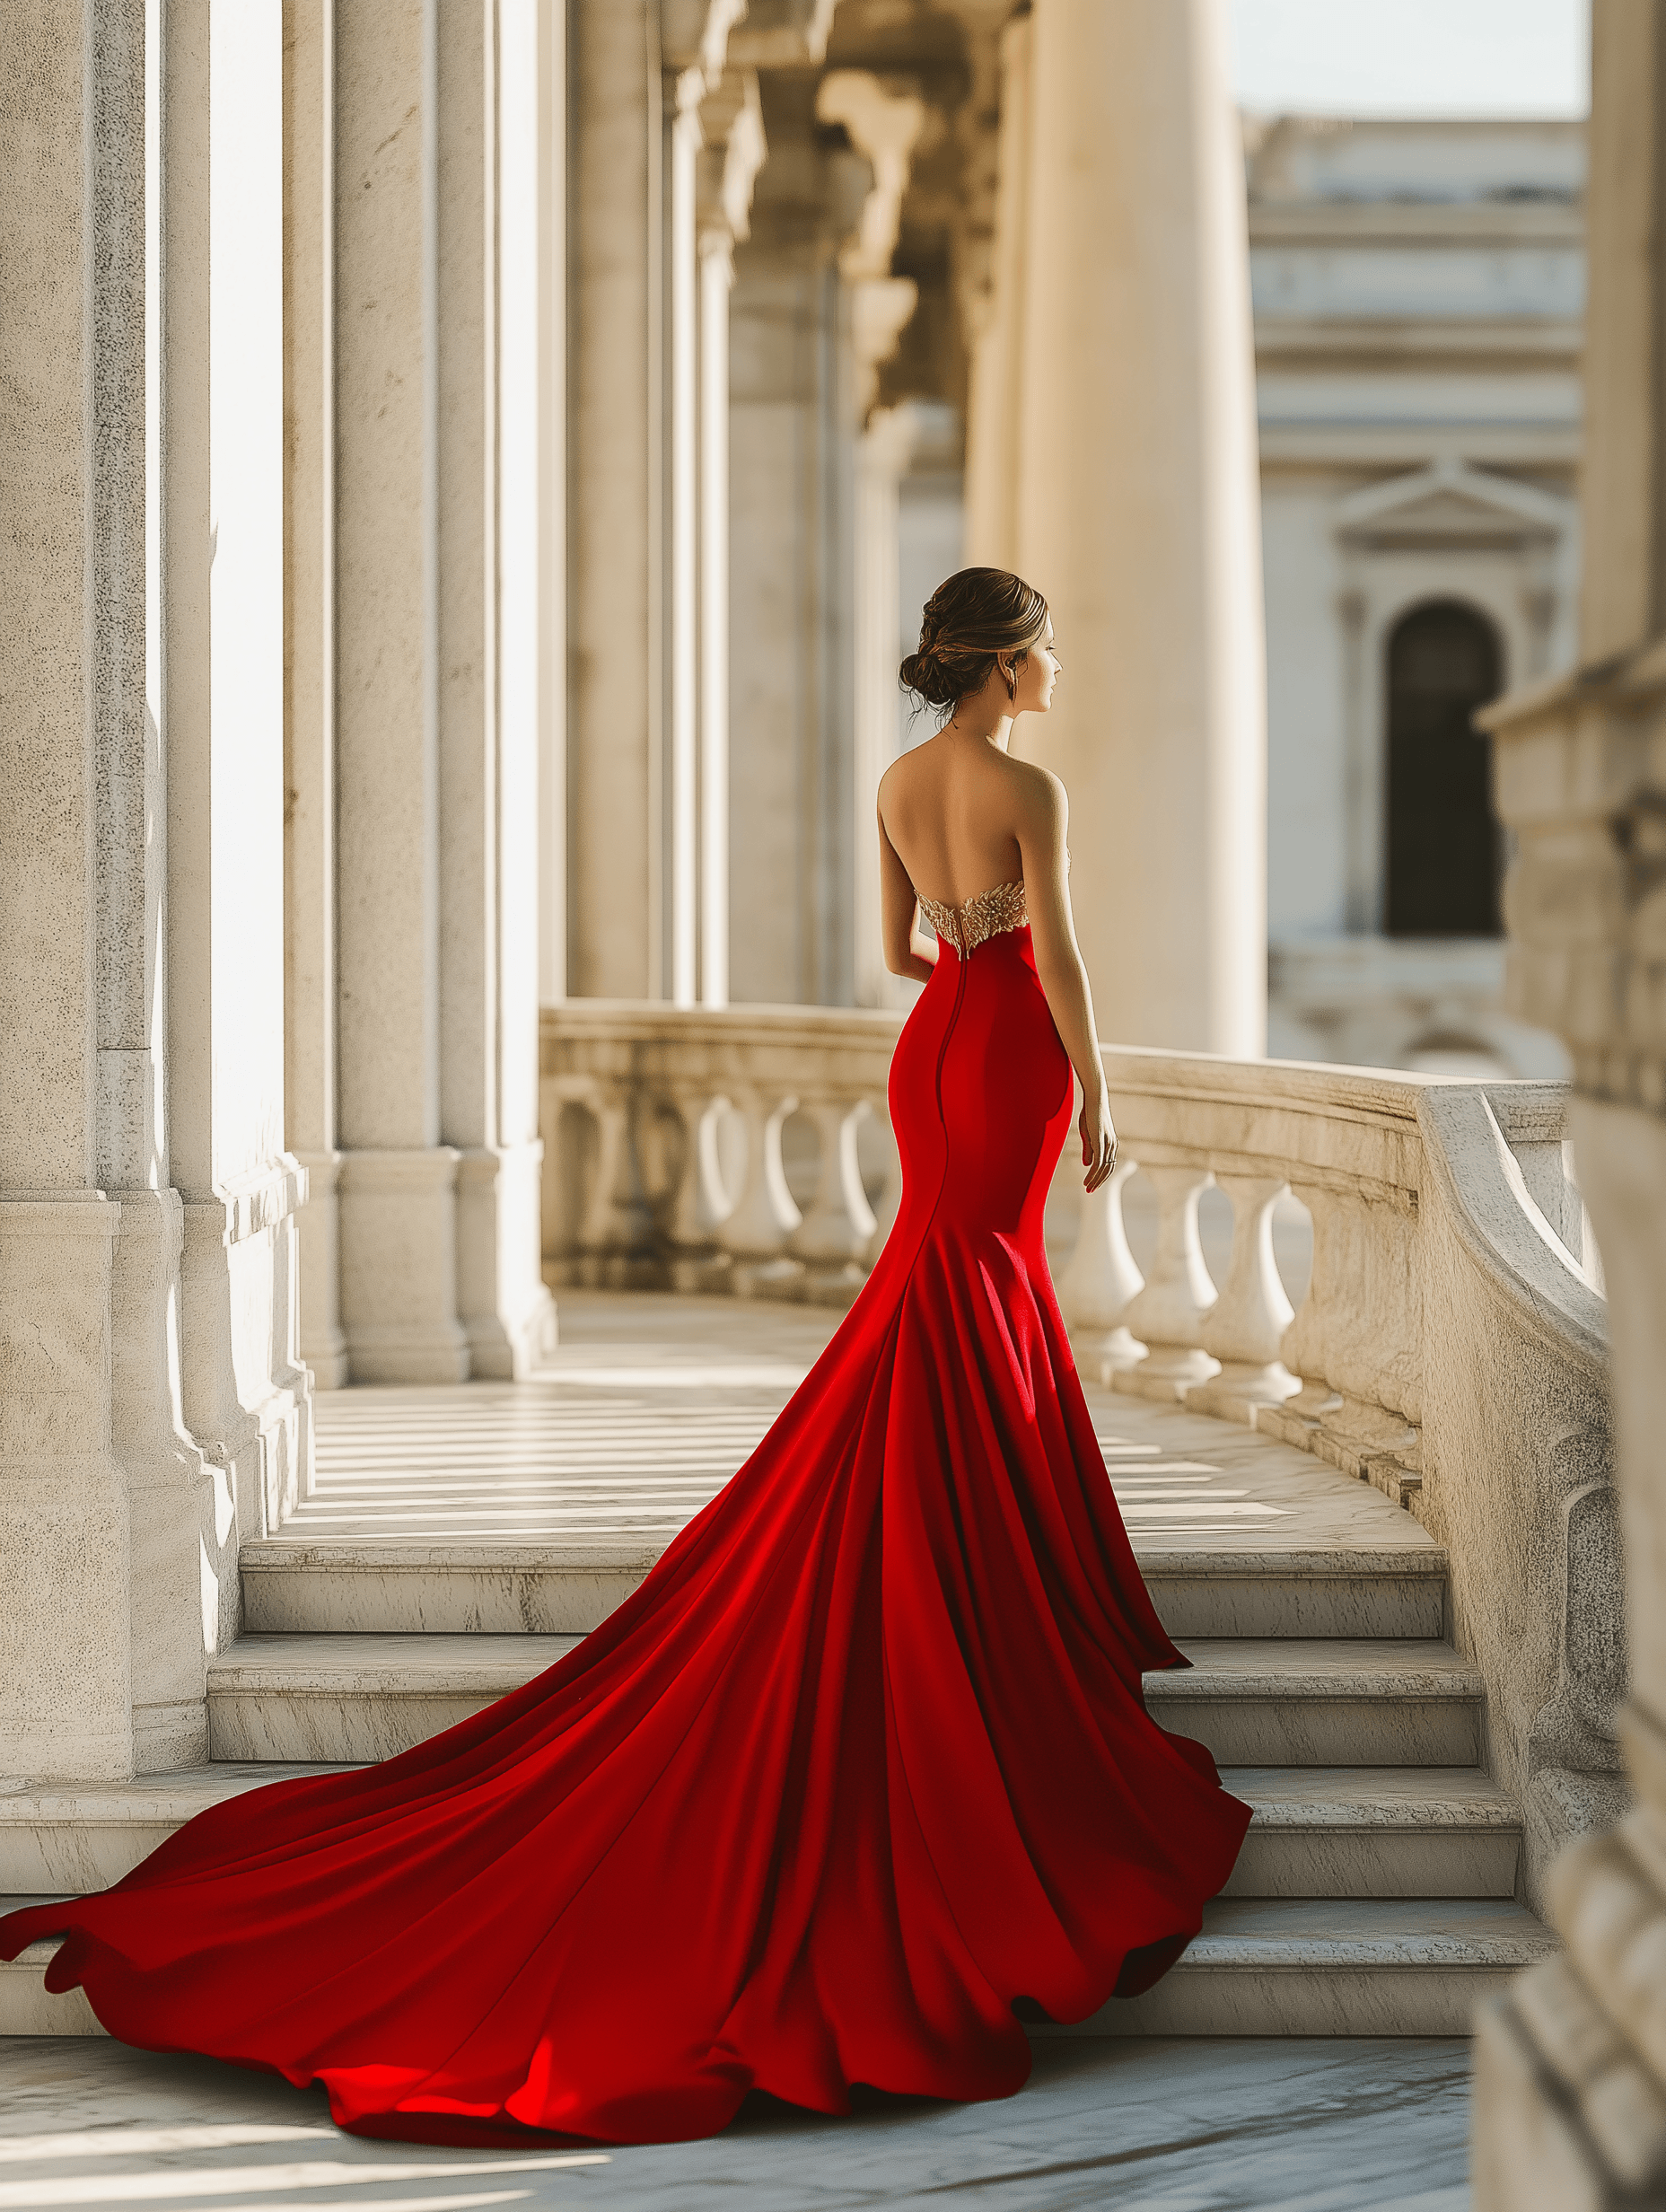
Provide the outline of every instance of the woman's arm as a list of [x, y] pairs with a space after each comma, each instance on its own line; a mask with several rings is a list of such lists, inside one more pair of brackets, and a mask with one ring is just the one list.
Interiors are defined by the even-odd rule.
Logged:
[[884, 958], [889, 972], [923, 982], [929, 980], [934, 971], [936, 955], [935, 941], [927, 939], [917, 930], [917, 899], [908, 874], [890, 840], [881, 814], [877, 821], [881, 852], [881, 928]]
[[1063, 784], [1048, 771], [1036, 769], [1027, 778], [1018, 832], [1036, 966], [1055, 1023], [1082, 1088], [1083, 1105], [1080, 1119], [1086, 1190], [1092, 1191], [1106, 1180], [1114, 1167], [1117, 1142], [1096, 1032], [1090, 983], [1075, 936], [1067, 882], [1067, 799]]

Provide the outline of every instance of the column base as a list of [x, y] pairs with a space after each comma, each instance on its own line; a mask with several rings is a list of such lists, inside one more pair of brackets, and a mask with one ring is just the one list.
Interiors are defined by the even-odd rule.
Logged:
[[308, 1177], [308, 1201], [296, 1218], [299, 1260], [299, 1356], [311, 1373], [315, 1390], [336, 1390], [348, 1382], [347, 1344], [340, 1324], [339, 1174], [342, 1154], [333, 1151], [296, 1154]]
[[447, 1146], [415, 1150], [353, 1150], [340, 1154], [338, 1183], [341, 1326], [346, 1341], [348, 1378], [354, 1383], [447, 1384], [468, 1380], [471, 1366], [469, 1344], [457, 1311], [457, 1186], [460, 1154]]
[[11, 1777], [125, 1778], [132, 1772], [129, 1514], [127, 1477], [110, 1452], [111, 1277], [121, 1209], [98, 1190], [12, 1195], [0, 1203], [0, 1333], [8, 1347], [5, 1425], [0, 1438], [0, 1531], [4, 1532], [6, 1595], [0, 1612], [0, 1762]]
[[[136, 1775], [202, 1764], [208, 1757], [206, 1656], [217, 1639], [224, 1583], [233, 1603], [239, 1595], [234, 1517], [228, 1510], [232, 1481], [226, 1470], [212, 1467], [186, 1426], [182, 1403], [180, 1345], [185, 1212], [177, 1190], [141, 1189], [113, 1193], [122, 1205], [112, 1278], [112, 1450], [127, 1476], [130, 1529], [133, 1767]], [[216, 1242], [215, 1259], [230, 1259]]]
[[532, 1140], [514, 1146], [471, 1148], [460, 1154], [457, 1186], [458, 1309], [475, 1377], [519, 1380], [532, 1372], [555, 1348], [557, 1334], [556, 1304], [542, 1277], [540, 1203], [541, 1141]]
[[209, 1470], [213, 1505], [199, 1546], [199, 1593], [206, 1648], [224, 1648], [240, 1632], [241, 1599], [237, 1557], [242, 1539], [267, 1535], [277, 1528], [311, 1487], [311, 1377], [296, 1359], [293, 1327], [296, 1289], [295, 1219], [306, 1198], [306, 1177], [294, 1155], [282, 1155], [184, 1207], [184, 1246], [181, 1268], [181, 1399], [185, 1422]]

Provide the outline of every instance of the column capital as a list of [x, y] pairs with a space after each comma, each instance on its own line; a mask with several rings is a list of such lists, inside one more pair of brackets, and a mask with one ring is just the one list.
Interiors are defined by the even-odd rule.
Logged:
[[704, 145], [696, 170], [696, 223], [700, 251], [724, 250], [749, 235], [753, 186], [767, 153], [758, 75], [754, 70], [725, 69], [701, 99], [698, 113]]
[[715, 86], [725, 69], [732, 31], [748, 13], [747, 0], [660, 0], [660, 47], [662, 64], [669, 75], [694, 76], [704, 89]]
[[820, 65], [824, 59], [837, 0], [750, 0], [730, 38], [729, 55], [732, 61], [755, 67], [779, 68]]
[[925, 124], [927, 110], [911, 78], [886, 79], [868, 70], [837, 69], [824, 77], [818, 90], [815, 110], [819, 121], [843, 124], [853, 144], [872, 165], [872, 183], [863, 205], [855, 236], [840, 249], [839, 270], [852, 294], [852, 329], [855, 357], [858, 419], [865, 420], [877, 395], [880, 367], [890, 358], [918, 301], [915, 281], [890, 274], [913, 153]]

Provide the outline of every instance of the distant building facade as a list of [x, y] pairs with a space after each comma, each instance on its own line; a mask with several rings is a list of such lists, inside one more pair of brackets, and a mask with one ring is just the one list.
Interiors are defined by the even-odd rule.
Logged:
[[1259, 428], [1268, 675], [1269, 1051], [1280, 1057], [1535, 1075], [1563, 1072], [1561, 1048], [1503, 1014], [1502, 846], [1491, 803], [1488, 747], [1469, 724], [1477, 705], [1573, 659], [1579, 554], [1574, 491], [1581, 434], [1584, 130], [1577, 122], [1354, 121], [1289, 118], [1245, 123]]

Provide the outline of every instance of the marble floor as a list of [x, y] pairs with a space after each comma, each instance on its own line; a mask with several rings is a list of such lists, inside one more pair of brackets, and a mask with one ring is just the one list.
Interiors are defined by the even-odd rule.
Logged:
[[825, 2120], [759, 2101], [717, 2139], [694, 2144], [596, 2150], [465, 2151], [358, 2141], [332, 2129], [321, 2094], [202, 2059], [139, 2052], [99, 2041], [0, 2041], [0, 2207], [10, 2212], [106, 2207], [177, 2212], [472, 2212], [473, 2207], [596, 2208], [598, 2212], [845, 2212], [845, 2208], [964, 2206], [980, 2212], [1074, 2212], [1076, 2207], [1158, 2212], [1467, 2212], [1468, 2043], [1457, 2041], [1286, 2040], [1050, 2042], [1039, 2048], [1030, 2085], [1007, 2102], [963, 2107], [877, 2098], [846, 2120]]
[[[752, 1450], [825, 1346], [841, 1316], [809, 1306], [563, 1289], [559, 1294], [560, 1346], [530, 1382], [421, 1389], [369, 1386], [316, 1397], [317, 1486], [279, 1532], [287, 1548], [311, 1544], [528, 1542], [580, 1549], [629, 1540], [658, 1549], [706, 1502]], [[1306, 1455], [1235, 1425], [1087, 1384], [1087, 1399], [1126, 1523], [1140, 1556], [1181, 1549], [1283, 1551], [1339, 1543], [1412, 1551], [1432, 1548], [1422, 1526], [1377, 1492]]]

